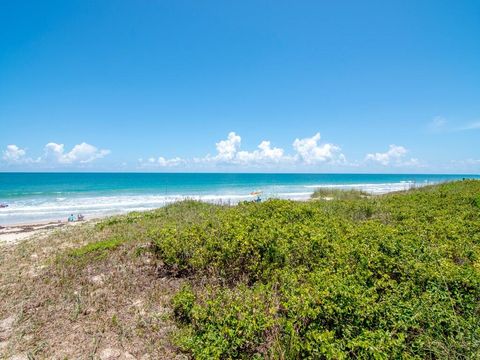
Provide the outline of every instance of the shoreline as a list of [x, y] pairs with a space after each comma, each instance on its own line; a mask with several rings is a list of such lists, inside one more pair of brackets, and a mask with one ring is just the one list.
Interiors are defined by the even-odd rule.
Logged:
[[[154, 211], [170, 204], [165, 204], [165, 205], [139, 210], [133, 210], [117, 212], [106, 213], [90, 216], [86, 213], [86, 219], [80, 221], [68, 222], [67, 220], [51, 219], [32, 221], [4, 224], [0, 224], [0, 245], [13, 244], [23, 240], [25, 240], [42, 233], [46, 234], [55, 229], [59, 229], [68, 226], [73, 226], [103, 219], [114, 216], [118, 216], [127, 215], [133, 212], [143, 212]], [[318, 201], [319, 199], [312, 199], [311, 195], [315, 192], [313, 190], [308, 197], [302, 198], [287, 198], [288, 200], [300, 202], [313, 200]], [[329, 196], [320, 199], [322, 200], [327, 201], [333, 200], [333, 197], [327, 197]], [[212, 202], [199, 199], [194, 199], [203, 202], [212, 203]], [[225, 201], [213, 202], [218, 204], [227, 203]], [[187, 200], [188, 198], [177, 200], [180, 201]], [[316, 189], [320, 189], [323, 187], [316, 187]], [[333, 185], [328, 188], [335, 188]], [[397, 191], [387, 191], [392, 193]], [[371, 194], [374, 196], [380, 194]], [[236, 205], [237, 201], [232, 204]]]
[[[29, 238], [40, 233], [55, 229], [61, 228], [65, 226], [73, 226], [114, 216], [119, 216], [126, 215], [133, 212], [143, 212], [152, 211], [163, 207], [170, 204], [165, 204], [151, 208], [137, 209], [130, 209], [127, 211], [116, 211], [93, 215], [86, 214], [86, 219], [81, 221], [69, 222], [65, 220], [54, 219], [36, 220], [21, 222], [15, 222], [7, 224], [0, 224], [0, 245], [15, 243]], [[357, 183], [355, 186], [345, 185], [337, 185], [321, 186], [317, 185], [307, 186], [315, 190], [322, 189], [334, 189], [345, 190], [349, 189], [353, 190], [359, 187]], [[286, 197], [285, 199], [302, 202], [312, 200], [311, 196], [315, 191], [308, 192], [310, 196], [303, 198]], [[393, 189], [391, 190], [379, 193], [370, 192], [372, 196], [388, 193], [394, 193], [398, 191], [404, 191], [408, 189], [401, 189], [399, 190]], [[210, 203], [227, 203], [227, 201], [211, 201], [199, 199], [194, 199], [198, 201]], [[171, 202], [173, 203], [191, 198], [187, 197]], [[328, 201], [334, 199], [330, 197], [326, 197], [322, 200]], [[418, 187], [420, 187], [431, 184], [423, 184]], [[364, 187], [372, 184], [363, 184]], [[409, 190], [416, 187], [408, 187]], [[306, 192], [301, 194], [305, 196]], [[228, 204], [232, 204], [229, 200]], [[375, 184], [378, 185], [385, 185], [383, 184]], [[237, 202], [232, 202], [236, 205]]]
[[[98, 212], [98, 207], [95, 208], [95, 212], [91, 212], [90, 209], [63, 209], [65, 214], [60, 220], [58, 217], [50, 217], [45, 213], [42, 218], [35, 220], [23, 220], [19, 218], [8, 223], [0, 223], [0, 233], [7, 228], [38, 226], [49, 224], [65, 223], [69, 213], [77, 213], [81, 212], [89, 220], [106, 218], [112, 216], [125, 215], [135, 211], [142, 212], [155, 210], [175, 203], [187, 200], [191, 200], [221, 205], [235, 205], [243, 201], [253, 201], [254, 197], [250, 194], [226, 194], [224, 195], [211, 195], [207, 196], [203, 195], [174, 195], [167, 199], [163, 199], [164, 202], [161, 201], [149, 203], [148, 202], [138, 203], [138, 206], [127, 207], [123, 210], [116, 208], [105, 208], [104, 211]], [[296, 201], [307, 201], [311, 199], [315, 189], [322, 188], [336, 188], [339, 186], [323, 186], [311, 185], [308, 191], [277, 194], [271, 194], [267, 192], [263, 200], [274, 198]], [[396, 189], [389, 189], [391, 190], [379, 192], [378, 194], [400, 191]], [[5, 211], [19, 211], [13, 207], [8, 207]], [[343, 187], [355, 189], [360, 186], [351, 187], [347, 185], [343, 185], [339, 188]], [[53, 209], [52, 214], [58, 213], [58, 209]], [[363, 186], [368, 186], [368, 183]]]
[[[71, 226], [98, 220], [104, 219], [115, 216], [123, 216], [135, 212], [146, 212], [153, 211], [178, 202], [188, 200], [189, 198], [184, 199], [161, 206], [139, 210], [132, 210], [121, 212], [104, 213], [104, 214], [93, 216], [86, 215], [84, 220], [80, 221], [69, 222], [66, 220], [53, 219], [21, 222], [17, 222], [6, 224], [0, 224], [0, 244], [2, 241], [2, 237], [9, 234], [20, 234], [35, 231], [44, 230], [66, 226]], [[288, 199], [289, 200], [302, 202], [312, 200], [309, 196], [308, 198]], [[224, 202], [213, 202], [213, 204], [221, 205], [227, 203], [226, 201]], [[212, 202], [193, 199], [197, 201], [208, 203], [212, 203]], [[237, 205], [237, 203], [229, 203], [229, 205]]]
[[59, 178], [45, 175], [31, 176], [14, 176], [19, 178], [14, 180], [12, 175], [7, 173], [5, 182], [6, 186], [0, 190], [0, 203], [8, 204], [8, 208], [0, 208], [0, 226], [24, 225], [23, 223], [35, 224], [66, 219], [67, 215], [80, 213], [89, 218], [119, 215], [134, 211], [150, 210], [187, 199], [223, 204], [231, 204], [252, 199], [251, 192], [263, 191], [263, 198], [277, 198], [295, 200], [307, 200], [317, 188], [354, 189], [376, 194], [407, 190], [413, 187], [428, 185], [463, 178], [463, 175], [406, 175], [402, 174], [386, 175], [365, 174], [361, 175], [300, 174], [254, 175], [249, 174], [183, 175], [179, 178], [170, 174], [150, 174], [130, 176], [108, 176], [66, 175]]

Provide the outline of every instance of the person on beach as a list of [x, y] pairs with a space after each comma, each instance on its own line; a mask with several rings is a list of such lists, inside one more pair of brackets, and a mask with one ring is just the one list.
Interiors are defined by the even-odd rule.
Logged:
[[74, 222], [75, 220], [75, 218], [73, 214], [71, 214], [68, 218], [68, 222]]

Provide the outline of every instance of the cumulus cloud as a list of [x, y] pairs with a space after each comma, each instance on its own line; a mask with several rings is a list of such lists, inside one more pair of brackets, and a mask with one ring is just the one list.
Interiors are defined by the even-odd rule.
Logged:
[[146, 161], [139, 159], [141, 166], [174, 166], [182, 164], [186, 165], [193, 164], [198, 166], [209, 165], [213, 166], [218, 165], [267, 166], [298, 164], [309, 165], [323, 163], [333, 163], [342, 164], [346, 163], [345, 157], [341, 152], [340, 147], [329, 143], [320, 144], [320, 134], [318, 133], [310, 138], [296, 139], [293, 144], [293, 155], [286, 154], [285, 150], [281, 148], [273, 146], [271, 142], [267, 140], [262, 140], [254, 151], [241, 150], [242, 137], [234, 132], [229, 132], [227, 138], [219, 141], [215, 145], [217, 151], [215, 155], [208, 155], [190, 160], [178, 158], [170, 159], [158, 158], [151, 158]]
[[208, 155], [191, 159], [184, 159], [177, 157], [169, 159], [162, 157], [152, 157], [145, 160], [139, 159], [140, 167], [156, 167], [193, 166], [193, 168], [212, 167], [226, 165], [235, 165], [245, 167], [272, 167], [280, 169], [286, 169], [291, 165], [307, 167], [318, 166], [324, 164], [353, 167], [364, 166], [368, 163], [374, 163], [384, 166], [425, 167], [417, 158], [407, 157], [408, 151], [404, 146], [390, 145], [387, 151], [367, 154], [363, 161], [348, 162], [340, 147], [332, 143], [321, 142], [321, 134], [317, 133], [311, 137], [297, 138], [292, 142], [292, 150], [289, 154], [282, 148], [273, 146], [271, 142], [267, 140], [261, 141], [257, 148], [251, 151], [241, 149], [242, 141], [241, 136], [234, 132], [230, 132], [226, 138], [217, 142], [215, 146], [217, 151], [215, 155]]
[[50, 167], [54, 165], [62, 165], [85, 164], [104, 157], [110, 153], [110, 150], [99, 149], [94, 146], [84, 142], [73, 147], [70, 151], [65, 152], [65, 145], [52, 142], [44, 145], [44, 152], [42, 156], [33, 159], [27, 156], [26, 149], [23, 149], [14, 144], [8, 145], [2, 153], [2, 160], [9, 165], [29, 164], [33, 166], [45, 166]]
[[19, 164], [27, 162], [28, 162], [32, 159], [27, 158], [26, 155], [26, 150], [21, 148], [14, 144], [10, 144], [12, 145], [7, 145], [6, 149], [2, 152], [2, 159], [6, 162], [10, 164]]
[[192, 159], [194, 164], [226, 164], [249, 165], [269, 164], [287, 161], [289, 157], [284, 155], [284, 150], [277, 147], [272, 147], [271, 142], [266, 140], [262, 141], [258, 146], [257, 149], [252, 151], [240, 150], [241, 146], [241, 136], [234, 132], [230, 132], [227, 137], [227, 139], [222, 140], [215, 144], [217, 152], [214, 156], [208, 155], [204, 157]]
[[226, 140], [222, 140], [216, 143], [217, 154], [215, 158], [216, 160], [228, 162], [234, 160], [235, 157], [241, 145], [241, 137], [234, 132], [230, 132]]
[[306, 164], [311, 164], [327, 162], [334, 162], [341, 163], [346, 161], [345, 156], [341, 152], [341, 148], [333, 144], [327, 143], [319, 144], [321, 137], [320, 133], [316, 133], [313, 137], [300, 139], [297, 138], [293, 143], [293, 147], [296, 153], [296, 157]]
[[274, 147], [272, 149], [270, 141], [263, 141], [258, 145], [258, 149], [251, 152], [245, 151], [240, 151], [236, 154], [236, 158], [239, 162], [244, 163], [262, 163], [266, 162], [271, 163], [278, 163], [287, 159], [284, 155], [284, 150], [280, 148]]
[[404, 157], [407, 152], [406, 148], [402, 146], [390, 145], [389, 150], [383, 153], [373, 153], [367, 154], [366, 159], [368, 161], [372, 161], [377, 162], [383, 165], [389, 165], [393, 161], [397, 162]]
[[272, 147], [271, 142], [266, 140], [262, 141], [255, 150], [252, 151], [240, 150], [241, 146], [241, 136], [240, 136], [234, 132], [229, 132], [227, 139], [219, 141], [216, 145], [217, 154], [213, 157], [208, 155], [205, 158], [195, 159], [196, 164], [204, 162], [209, 163], [221, 163], [228, 164], [249, 165], [272, 164], [288, 161], [290, 157], [284, 155], [284, 150], [277, 147]]
[[419, 160], [415, 158], [406, 159], [405, 157], [408, 151], [405, 147], [401, 146], [394, 145], [390, 145], [388, 151], [381, 153], [371, 153], [366, 155], [365, 161], [375, 162], [384, 166], [392, 165], [397, 166], [419, 166]]
[[84, 142], [80, 144], [75, 145], [70, 152], [65, 152], [64, 144], [59, 144], [52, 142], [45, 145], [44, 152], [44, 160], [54, 162], [61, 164], [88, 163], [93, 161], [104, 157], [110, 153], [110, 150], [100, 149], [90, 144]]

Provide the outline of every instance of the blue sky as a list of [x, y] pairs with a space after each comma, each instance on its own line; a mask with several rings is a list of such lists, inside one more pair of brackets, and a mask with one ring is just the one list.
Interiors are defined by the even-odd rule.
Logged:
[[480, 1], [147, 1], [0, 1], [0, 171], [247, 171], [480, 173]]

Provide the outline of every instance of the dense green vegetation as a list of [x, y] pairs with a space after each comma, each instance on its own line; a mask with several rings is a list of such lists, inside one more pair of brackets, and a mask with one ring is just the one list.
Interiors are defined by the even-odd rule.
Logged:
[[185, 278], [185, 285], [173, 299], [174, 315], [180, 327], [174, 342], [184, 351], [199, 359], [260, 358], [296, 359], [304, 358], [363, 359], [420, 358], [435, 359], [480, 357], [480, 181], [460, 181], [377, 197], [353, 196], [335, 196], [335, 200], [302, 202], [271, 200], [261, 203], [243, 203], [234, 207], [223, 207], [193, 202], [180, 203], [147, 214], [132, 214], [123, 219], [103, 223], [98, 226], [125, 232], [140, 229], [151, 242], [161, 264], [159, 270], [165, 274]]

